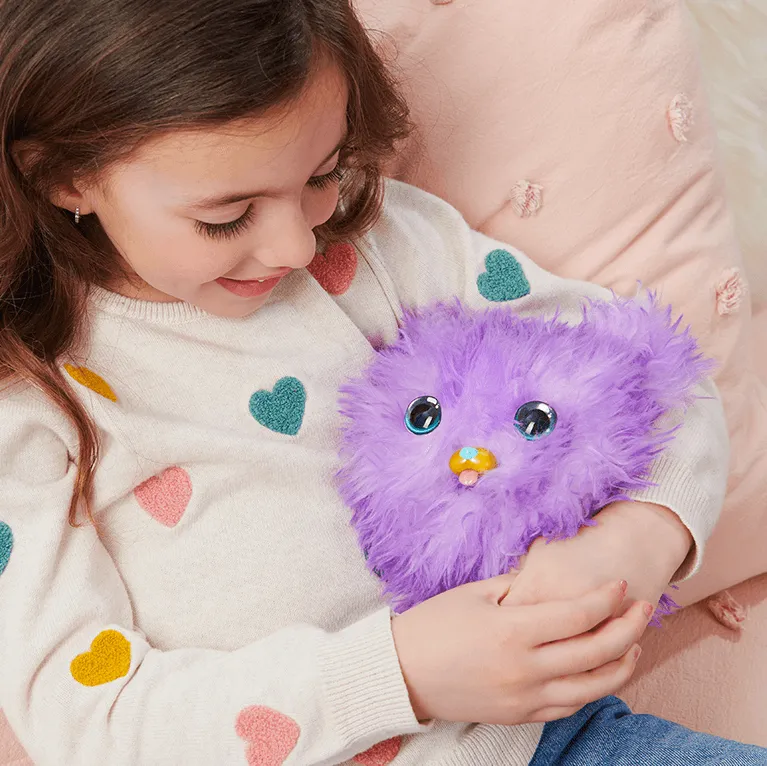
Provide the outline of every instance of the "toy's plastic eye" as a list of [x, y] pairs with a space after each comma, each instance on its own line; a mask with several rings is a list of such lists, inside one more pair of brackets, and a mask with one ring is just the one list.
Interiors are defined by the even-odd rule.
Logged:
[[423, 396], [414, 400], [408, 407], [405, 416], [405, 423], [408, 430], [417, 435], [422, 435], [430, 433], [436, 429], [439, 425], [441, 420], [441, 406], [438, 400], [432, 396]]
[[515, 426], [526, 439], [533, 440], [546, 436], [554, 430], [557, 420], [557, 416], [555, 410], [547, 404], [539, 401], [533, 401], [524, 404], [518, 409], [515, 418]]

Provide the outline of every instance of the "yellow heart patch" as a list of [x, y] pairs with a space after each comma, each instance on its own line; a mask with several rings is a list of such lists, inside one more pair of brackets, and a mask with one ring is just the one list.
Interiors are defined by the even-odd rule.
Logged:
[[115, 630], [105, 630], [98, 634], [91, 644], [90, 651], [80, 654], [71, 662], [70, 669], [72, 676], [76, 681], [85, 686], [96, 686], [108, 683], [126, 675], [129, 671], [131, 662], [131, 646], [128, 640], [119, 632]]
[[113, 402], [117, 402], [117, 397], [110, 385], [101, 377], [87, 367], [77, 367], [67, 364], [63, 367], [69, 375], [77, 382], [93, 391], [103, 397]]

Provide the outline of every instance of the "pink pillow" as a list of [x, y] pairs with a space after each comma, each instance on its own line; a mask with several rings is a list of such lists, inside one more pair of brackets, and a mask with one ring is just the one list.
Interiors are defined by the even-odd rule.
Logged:
[[681, 600], [690, 602], [767, 570], [767, 550], [763, 536], [767, 523], [767, 393], [751, 362], [753, 339], [749, 301], [716, 159], [715, 139], [705, 100], [691, 22], [679, 0], [582, 0], [578, 2], [502, 0], [359, 0], [358, 6], [368, 27], [387, 33], [379, 37], [384, 54], [400, 72], [418, 130], [402, 147], [390, 173], [449, 200], [475, 228], [521, 248], [546, 268], [561, 275], [595, 281], [623, 293], [632, 293], [638, 280], [655, 289], [682, 314], [721, 367], [717, 377], [731, 426], [733, 455], [729, 496], [722, 520], [708, 548], [703, 571], [682, 587]]

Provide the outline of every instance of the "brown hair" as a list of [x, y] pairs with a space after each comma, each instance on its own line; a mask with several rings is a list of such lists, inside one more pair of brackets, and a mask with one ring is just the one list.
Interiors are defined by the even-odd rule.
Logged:
[[[98, 453], [98, 435], [95, 425], [61, 373], [59, 362], [85, 335], [84, 319], [89, 285], [109, 285], [121, 268], [94, 215], [75, 225], [71, 214], [50, 203], [52, 190], [68, 179], [92, 179], [158, 132], [212, 126], [257, 114], [297, 96], [305, 86], [319, 56], [330, 56], [346, 75], [350, 92], [347, 114], [349, 137], [341, 158], [347, 170], [341, 183], [341, 203], [330, 221], [316, 232], [326, 242], [361, 234], [375, 220], [381, 205], [381, 164], [408, 129], [407, 109], [347, 0], [75, 0], [0, 0], [0, 129], [2, 136], [0, 183], [0, 384], [23, 380], [46, 393], [71, 419], [79, 439], [76, 485], [69, 512], [72, 524], [81, 505], [90, 516], [90, 499]], [[19, 145], [29, 147], [21, 170], [11, 154]]]

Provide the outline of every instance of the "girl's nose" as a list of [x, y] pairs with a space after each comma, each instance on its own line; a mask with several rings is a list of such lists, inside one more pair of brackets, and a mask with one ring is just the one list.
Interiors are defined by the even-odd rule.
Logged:
[[314, 232], [306, 220], [299, 205], [290, 204], [276, 212], [268, 228], [264, 233], [264, 243], [262, 247], [257, 247], [256, 258], [261, 264], [273, 268], [281, 268], [300, 269], [306, 267], [315, 256], [316, 242]]

